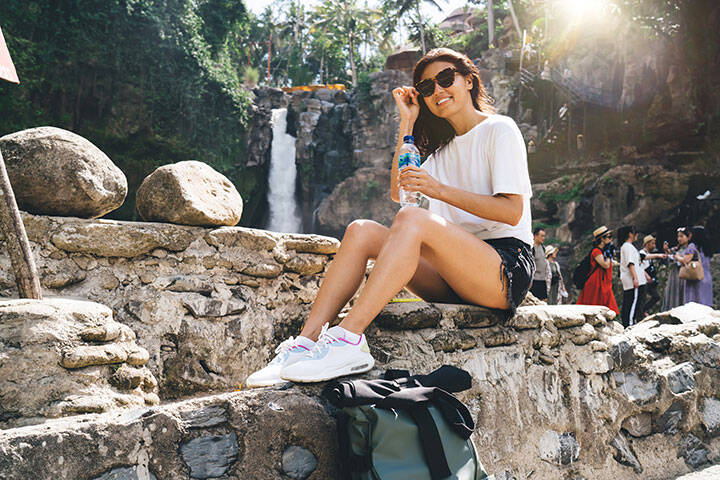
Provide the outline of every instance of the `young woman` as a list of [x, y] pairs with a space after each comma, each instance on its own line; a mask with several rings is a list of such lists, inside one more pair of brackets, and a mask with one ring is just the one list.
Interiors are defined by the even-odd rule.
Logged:
[[679, 267], [692, 260], [692, 253], [688, 254], [688, 249], [691, 242], [692, 234], [691, 230], [686, 227], [679, 227], [677, 230], [677, 237], [678, 245], [670, 250], [665, 243], [664, 247], [665, 251], [673, 262], [670, 263], [667, 281], [662, 306], [662, 311], [666, 311], [681, 305], [685, 304], [685, 297], [686, 281], [679, 278]]
[[560, 267], [556, 260], [559, 249], [556, 247], [551, 245], [545, 248], [545, 254], [549, 267], [551, 280], [547, 303], [551, 305], [557, 304], [561, 304], [568, 295]]
[[605, 226], [601, 226], [593, 232], [594, 237], [593, 248], [590, 254], [591, 258], [591, 273], [578, 299], [577, 304], [596, 305], [603, 305], [620, 314], [612, 289], [612, 255], [605, 255], [606, 248], [612, 241], [612, 232]]
[[[277, 350], [278, 354], [270, 365], [248, 377], [247, 386], [269, 385], [283, 381], [314, 382], [369, 370], [374, 364], [363, 332], [385, 305], [404, 287], [425, 300], [433, 302], [466, 303], [513, 311], [527, 293], [534, 267], [530, 246], [532, 242], [530, 211], [531, 190], [524, 141], [518, 128], [510, 118], [494, 114], [475, 66], [467, 57], [449, 49], [436, 49], [429, 52], [416, 64], [413, 74], [414, 86], [403, 86], [392, 90], [400, 116], [398, 148], [405, 136], [413, 134], [418, 148], [427, 158], [421, 167], [409, 166], [399, 173], [397, 150], [392, 164], [390, 196], [397, 203], [399, 188], [419, 192], [429, 198], [429, 209], [407, 206], [400, 209], [390, 228], [368, 220], [356, 220], [348, 226], [338, 251], [326, 274], [310, 313], [299, 337], [286, 340]], [[373, 270], [349, 313], [338, 326], [328, 327], [362, 284], [368, 259], [376, 259]]]
[[712, 280], [710, 268], [710, 259], [713, 253], [703, 226], [696, 226], [692, 228], [692, 241], [688, 244], [688, 248], [686, 254], [682, 260], [682, 263], [686, 264], [694, 260], [699, 261], [703, 268], [704, 275], [702, 280], [694, 281], [686, 280], [685, 293], [685, 303], [694, 302], [713, 307], [713, 297]]

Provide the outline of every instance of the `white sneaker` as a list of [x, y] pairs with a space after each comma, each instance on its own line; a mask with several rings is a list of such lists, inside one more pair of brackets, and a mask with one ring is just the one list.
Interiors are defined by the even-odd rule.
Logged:
[[310, 350], [306, 347], [299, 344], [297, 339], [291, 337], [283, 342], [274, 350], [277, 354], [267, 366], [259, 370], [248, 376], [245, 383], [248, 388], [271, 386], [287, 382], [280, 377], [280, 372], [283, 366], [293, 364], [302, 359]]
[[363, 373], [372, 369], [374, 365], [374, 360], [370, 353], [365, 335], [361, 335], [360, 340], [355, 345], [344, 338], [339, 338], [329, 331], [327, 323], [323, 328], [316, 345], [298, 361], [291, 364], [287, 364], [280, 370], [280, 376], [285, 380], [308, 383], [325, 381], [347, 375]]

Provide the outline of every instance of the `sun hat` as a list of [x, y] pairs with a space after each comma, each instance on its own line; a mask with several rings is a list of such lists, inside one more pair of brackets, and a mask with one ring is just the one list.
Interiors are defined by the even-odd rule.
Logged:
[[643, 241], [643, 245], [645, 245], [652, 241], [656, 240], [656, 238], [655, 237], [651, 235], [648, 235], [644, 237]]
[[605, 225], [599, 227], [593, 231], [593, 235], [596, 239], [597, 238], [607, 233], [609, 233], [613, 230], [608, 229]]
[[547, 245], [549, 246], [545, 247], [545, 256], [547, 257], [558, 251], [558, 248], [552, 245]]

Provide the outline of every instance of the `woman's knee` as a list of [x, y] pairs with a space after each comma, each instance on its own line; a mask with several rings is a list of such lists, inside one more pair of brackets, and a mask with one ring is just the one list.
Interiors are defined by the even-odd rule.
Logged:
[[427, 210], [413, 206], [406, 206], [401, 208], [396, 215], [391, 228], [396, 230], [421, 229], [429, 218], [429, 213]]
[[360, 220], [355, 220], [348, 225], [343, 236], [342, 243], [364, 244], [362, 245], [382, 243], [387, 234], [388, 228], [374, 221], [362, 219]]

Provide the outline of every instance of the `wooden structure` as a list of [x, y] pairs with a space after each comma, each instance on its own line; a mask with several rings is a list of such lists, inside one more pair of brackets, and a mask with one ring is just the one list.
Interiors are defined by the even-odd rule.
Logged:
[[[11, 261], [20, 298], [42, 299], [42, 293], [36, 268], [25, 229], [8, 176], [4, 161], [0, 151], [0, 226]], [[19, 83], [17, 75], [0, 28], [0, 78], [15, 83]]]

